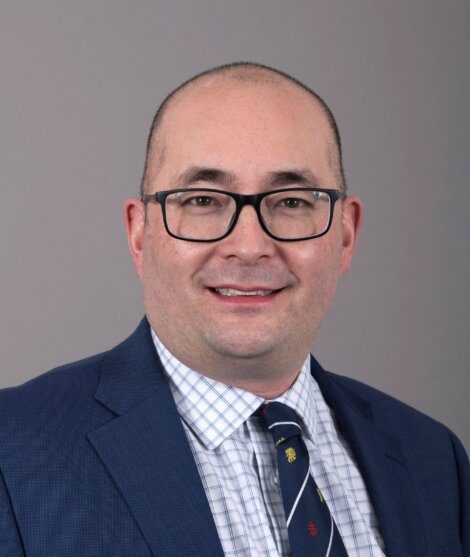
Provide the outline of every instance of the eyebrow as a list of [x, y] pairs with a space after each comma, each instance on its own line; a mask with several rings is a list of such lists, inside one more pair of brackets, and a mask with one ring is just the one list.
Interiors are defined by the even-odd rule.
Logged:
[[[208, 167], [192, 166], [182, 173], [176, 180], [175, 187], [180, 188], [187, 188], [199, 182], [205, 182], [214, 185], [228, 187], [232, 187], [237, 180], [234, 174], [228, 171], [221, 169]], [[264, 189], [266, 189], [296, 185], [307, 187], [320, 187], [320, 182], [316, 176], [308, 169], [296, 169], [285, 169], [269, 173], [262, 181]]]
[[227, 187], [233, 184], [235, 180], [235, 176], [230, 172], [215, 168], [192, 166], [177, 178], [176, 183], [176, 188], [186, 188], [198, 182], [207, 182], [214, 185], [222, 185]]
[[306, 169], [287, 169], [285, 170], [277, 171], [270, 173], [265, 181], [266, 185], [273, 187], [282, 187], [292, 185], [299, 185], [307, 187], [320, 187], [320, 181], [312, 172]]

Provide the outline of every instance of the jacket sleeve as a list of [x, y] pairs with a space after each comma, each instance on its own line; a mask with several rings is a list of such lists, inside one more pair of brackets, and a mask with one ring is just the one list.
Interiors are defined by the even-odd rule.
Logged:
[[458, 438], [451, 432], [451, 440], [454, 448], [460, 491], [460, 535], [463, 553], [464, 556], [470, 555], [470, 462], [465, 450]]
[[0, 557], [25, 557], [25, 554], [20, 534], [17, 527], [8, 491], [4, 481], [3, 475], [0, 469]]

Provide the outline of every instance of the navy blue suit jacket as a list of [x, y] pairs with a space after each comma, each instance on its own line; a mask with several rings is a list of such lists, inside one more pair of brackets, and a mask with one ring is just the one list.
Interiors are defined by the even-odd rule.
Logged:
[[[223, 557], [223, 552], [207, 499], [167, 381], [161, 367], [150, 335], [148, 322], [145, 318], [132, 336], [111, 351], [56, 369], [21, 386], [0, 391], [0, 557]], [[351, 446], [369, 490], [389, 557], [441, 556], [456, 557], [470, 555], [470, 467], [465, 451], [455, 436], [444, 426], [384, 394], [353, 380], [326, 372], [312, 357], [312, 372]]]

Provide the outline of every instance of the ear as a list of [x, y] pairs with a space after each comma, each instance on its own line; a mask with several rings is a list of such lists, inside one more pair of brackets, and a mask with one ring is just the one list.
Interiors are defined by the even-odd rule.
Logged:
[[131, 198], [125, 202], [123, 215], [126, 227], [129, 248], [136, 274], [141, 279], [143, 250], [143, 243], [145, 228], [145, 207], [142, 201], [137, 198]]
[[362, 219], [362, 201], [356, 196], [347, 196], [343, 203], [342, 218], [342, 245], [341, 268], [341, 273], [344, 274], [349, 270], [356, 246], [358, 233]]

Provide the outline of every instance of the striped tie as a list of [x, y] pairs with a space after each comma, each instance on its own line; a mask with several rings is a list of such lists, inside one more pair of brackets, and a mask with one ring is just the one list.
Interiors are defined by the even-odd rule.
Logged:
[[258, 413], [266, 426], [272, 433], [277, 452], [279, 475], [283, 502], [292, 554], [293, 557], [347, 557], [347, 553], [336, 525], [321, 492], [309, 471], [309, 454], [302, 437], [302, 432], [296, 412], [287, 406], [276, 401], [262, 406]]

